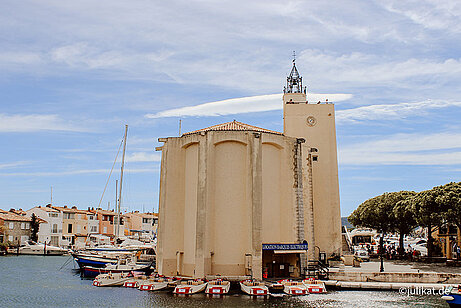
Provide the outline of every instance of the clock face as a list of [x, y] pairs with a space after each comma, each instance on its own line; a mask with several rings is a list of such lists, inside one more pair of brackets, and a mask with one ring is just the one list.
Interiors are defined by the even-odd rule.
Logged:
[[308, 118], [307, 116], [306, 122], [307, 120], [307, 125], [312, 127], [313, 126], [315, 125], [317, 121], [315, 117], [311, 116], [309, 116]]

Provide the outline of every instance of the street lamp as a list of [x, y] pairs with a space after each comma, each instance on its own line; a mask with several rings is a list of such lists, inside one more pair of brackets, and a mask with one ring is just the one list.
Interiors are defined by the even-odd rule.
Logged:
[[384, 234], [381, 229], [380, 246], [380, 272], [384, 272], [383, 255], [383, 240]]

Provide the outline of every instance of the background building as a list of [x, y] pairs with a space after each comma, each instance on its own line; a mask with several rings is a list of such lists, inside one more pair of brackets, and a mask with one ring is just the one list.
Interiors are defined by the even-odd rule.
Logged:
[[[294, 63], [288, 79], [283, 100], [284, 114], [284, 133], [277, 132], [234, 121], [184, 134], [180, 137], [160, 138], [162, 155], [160, 185], [157, 265], [160, 274], [169, 275], [178, 274], [197, 277], [212, 275], [250, 275], [261, 280], [263, 273], [273, 277], [300, 276], [307, 266], [307, 259], [316, 259], [319, 255], [316, 250], [329, 255], [341, 253], [341, 230], [334, 108], [333, 104], [307, 103], [306, 92]], [[305, 252], [309, 243], [309, 257]]]
[[123, 214], [125, 229], [125, 235], [136, 235], [140, 236], [145, 235], [149, 235], [152, 237], [156, 236], [158, 221], [158, 213], [140, 213], [139, 211], [135, 211], [130, 213]]
[[48, 205], [44, 207], [38, 206], [33, 208], [27, 211], [27, 216], [31, 216], [33, 213], [38, 217], [46, 222], [46, 224], [40, 224], [38, 235], [38, 242], [50, 244], [54, 246], [61, 246], [62, 242], [62, 229], [63, 213], [51, 207], [51, 205]]
[[30, 227], [31, 218], [21, 215], [17, 214], [13, 212], [0, 211], [0, 243], [10, 243], [13, 245], [19, 245], [30, 239], [31, 232]]

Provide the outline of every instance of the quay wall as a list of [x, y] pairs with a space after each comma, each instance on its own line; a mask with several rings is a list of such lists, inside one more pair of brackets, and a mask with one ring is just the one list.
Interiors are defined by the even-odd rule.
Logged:
[[420, 273], [396, 272], [383, 273], [379, 272], [330, 272], [329, 279], [332, 280], [354, 282], [384, 282], [407, 283], [438, 283], [461, 284], [461, 274], [455, 273], [446, 273], [424, 272]]

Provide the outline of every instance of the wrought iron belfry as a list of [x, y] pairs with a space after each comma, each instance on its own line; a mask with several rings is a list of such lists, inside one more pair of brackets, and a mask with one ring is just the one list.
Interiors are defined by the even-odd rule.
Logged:
[[300, 76], [295, 64], [296, 56], [294, 52], [293, 53], [293, 66], [289, 76], [287, 78], [287, 84], [285, 88], [284, 89], [284, 93], [302, 93], [306, 94], [306, 87], [303, 88], [302, 81], [302, 77]]

